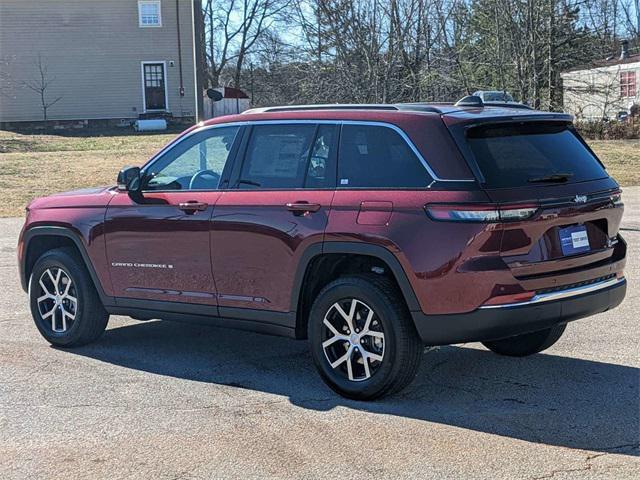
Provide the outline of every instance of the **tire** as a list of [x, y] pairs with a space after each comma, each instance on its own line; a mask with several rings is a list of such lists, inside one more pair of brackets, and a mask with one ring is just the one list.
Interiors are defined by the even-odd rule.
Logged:
[[[419, 368], [423, 347], [406, 306], [395, 286], [387, 279], [373, 275], [342, 277], [326, 285], [318, 295], [311, 309], [308, 325], [308, 340], [313, 361], [321, 377], [330, 388], [344, 397], [361, 400], [369, 400], [398, 392], [412, 381]], [[347, 317], [351, 318], [354, 333], [350, 328]], [[332, 330], [324, 321], [332, 325]]]
[[502, 355], [514, 357], [522, 357], [527, 356], [541, 352], [552, 346], [559, 340], [566, 328], [566, 324], [560, 324], [550, 328], [530, 333], [493, 341], [482, 342], [484, 346], [493, 352]]
[[74, 347], [87, 344], [98, 339], [107, 326], [109, 316], [103, 306], [95, 289], [93, 282], [84, 265], [74, 250], [70, 248], [58, 248], [45, 253], [36, 261], [29, 282], [30, 308], [35, 324], [42, 336], [54, 346], [65, 347]]

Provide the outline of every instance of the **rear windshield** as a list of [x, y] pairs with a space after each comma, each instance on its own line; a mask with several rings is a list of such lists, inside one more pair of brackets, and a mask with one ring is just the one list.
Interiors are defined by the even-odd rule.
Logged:
[[603, 167], [567, 124], [533, 123], [521, 123], [506, 125], [491, 125], [472, 128], [467, 133], [467, 140], [485, 180], [485, 186], [494, 188], [539, 185], [558, 183], [574, 183], [608, 177]]

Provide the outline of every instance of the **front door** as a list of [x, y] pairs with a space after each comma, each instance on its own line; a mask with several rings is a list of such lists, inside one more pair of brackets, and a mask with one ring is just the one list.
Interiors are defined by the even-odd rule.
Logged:
[[242, 163], [236, 162], [231, 179], [232, 190], [225, 191], [215, 206], [212, 221], [212, 259], [221, 315], [231, 317], [241, 315], [240, 308], [281, 312], [290, 312], [291, 293], [297, 266], [304, 251], [310, 244], [322, 242], [334, 191], [336, 144], [338, 128], [335, 124], [255, 124], [244, 140], [246, 153]]
[[210, 244], [210, 220], [215, 205], [221, 195], [219, 189], [227, 174], [228, 166], [236, 151], [241, 129], [238, 125], [203, 129], [188, 135], [143, 169], [143, 192], [138, 195], [119, 191], [109, 205], [106, 216], [106, 247], [112, 283], [116, 297], [134, 299], [194, 303], [216, 305], [216, 290], [211, 269]]
[[143, 81], [144, 89], [145, 111], [159, 111], [167, 109], [165, 74], [165, 63], [143, 63]]

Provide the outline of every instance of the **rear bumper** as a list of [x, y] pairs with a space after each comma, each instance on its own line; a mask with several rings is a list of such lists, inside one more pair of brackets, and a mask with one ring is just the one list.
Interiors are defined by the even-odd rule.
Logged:
[[626, 293], [626, 280], [622, 278], [607, 281], [582, 288], [576, 288], [536, 297], [526, 302], [481, 308], [469, 313], [459, 314], [427, 315], [421, 312], [412, 312], [413, 320], [424, 345], [444, 345], [467, 342], [493, 340], [535, 331], [600, 313], [616, 307], [622, 302]]

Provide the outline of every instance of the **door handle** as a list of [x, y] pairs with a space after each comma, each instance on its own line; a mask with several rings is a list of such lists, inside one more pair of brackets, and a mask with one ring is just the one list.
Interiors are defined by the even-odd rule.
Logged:
[[286, 208], [290, 211], [294, 213], [294, 215], [302, 215], [306, 213], [316, 212], [320, 210], [321, 205], [316, 203], [311, 203], [304, 201], [298, 201], [300, 202], [287, 203]]
[[203, 211], [207, 209], [208, 205], [207, 203], [195, 201], [189, 201], [183, 202], [178, 204], [178, 208], [188, 214], [193, 214], [199, 211]]

